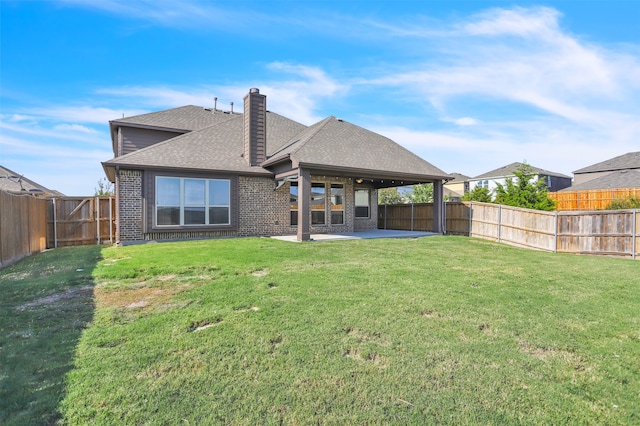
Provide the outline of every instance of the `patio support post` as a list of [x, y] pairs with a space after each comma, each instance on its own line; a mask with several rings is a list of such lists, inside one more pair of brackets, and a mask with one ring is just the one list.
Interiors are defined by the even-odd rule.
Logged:
[[443, 184], [441, 180], [437, 180], [433, 182], [433, 207], [434, 209], [433, 232], [438, 233], [443, 233], [443, 210], [444, 206], [443, 202]]
[[307, 169], [300, 168], [298, 175], [298, 216], [297, 237], [297, 241], [310, 241], [310, 225], [311, 191], [311, 184], [310, 171]]

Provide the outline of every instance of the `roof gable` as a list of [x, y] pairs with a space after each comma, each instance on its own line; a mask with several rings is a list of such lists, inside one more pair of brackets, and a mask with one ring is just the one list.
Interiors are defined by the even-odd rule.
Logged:
[[295, 137], [281, 150], [273, 154], [276, 158], [287, 155], [296, 163], [318, 167], [324, 166], [334, 168], [367, 170], [428, 176], [435, 178], [444, 178], [449, 176], [443, 171], [386, 137], [335, 117], [331, 116], [306, 129]]
[[640, 151], [636, 152], [630, 152], [586, 167], [572, 172], [576, 174], [598, 172], [611, 171], [627, 169], [640, 169]]

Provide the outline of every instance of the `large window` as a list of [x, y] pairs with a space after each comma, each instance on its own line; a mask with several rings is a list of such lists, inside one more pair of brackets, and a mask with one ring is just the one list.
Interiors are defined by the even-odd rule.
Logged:
[[331, 184], [331, 224], [344, 224], [344, 185], [340, 184]]
[[183, 226], [230, 225], [230, 181], [226, 179], [203, 179], [168, 177], [156, 177], [156, 226]]
[[311, 188], [311, 225], [323, 225], [326, 223], [325, 216], [325, 207], [326, 203], [325, 190], [325, 183], [312, 183]]
[[355, 218], [370, 218], [370, 200], [369, 189], [359, 189], [355, 191]]

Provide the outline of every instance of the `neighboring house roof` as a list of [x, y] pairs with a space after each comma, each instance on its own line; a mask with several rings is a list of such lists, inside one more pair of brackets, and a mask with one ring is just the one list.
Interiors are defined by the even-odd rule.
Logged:
[[458, 183], [466, 181], [470, 179], [471, 179], [471, 177], [455, 172], [454, 173], [450, 173], [450, 176], [453, 178], [449, 180], [448, 183]]
[[630, 152], [586, 167], [572, 172], [575, 174], [599, 172], [613, 171], [627, 169], [640, 169], [640, 151], [636, 152]]
[[[480, 179], [499, 178], [511, 176], [515, 176], [514, 172], [518, 170], [523, 164], [519, 162], [515, 162], [510, 164], [488, 172], [484, 173], [473, 178], [470, 179], [475, 180]], [[534, 173], [538, 175], [560, 177], [567, 178], [571, 179], [571, 177], [563, 174], [549, 171], [529, 165], [528, 165]]]
[[640, 188], [640, 170], [618, 170], [600, 177], [560, 190], [563, 191], [595, 190], [602, 189], [631, 188]]
[[63, 196], [63, 194], [57, 191], [49, 189], [5, 167], [0, 166], [0, 190], [16, 193], [30, 193], [35, 195], [56, 196]]

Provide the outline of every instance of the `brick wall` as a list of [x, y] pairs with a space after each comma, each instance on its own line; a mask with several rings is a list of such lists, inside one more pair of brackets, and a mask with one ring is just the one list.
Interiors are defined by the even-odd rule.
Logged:
[[[120, 170], [116, 183], [118, 189], [118, 225], [117, 240], [124, 243], [137, 241], [206, 238], [224, 238], [240, 236], [260, 236], [295, 235], [298, 227], [290, 225], [290, 185], [286, 184], [277, 189], [273, 178], [238, 176], [238, 230], [207, 230], [179, 231], [175, 230], [144, 232], [142, 189], [143, 185], [143, 175], [141, 171], [131, 170]], [[328, 222], [331, 215], [330, 196], [330, 184], [339, 183], [344, 185], [344, 225], [331, 224], [311, 227], [311, 233], [336, 233], [377, 228], [377, 192], [371, 187], [370, 219], [354, 219], [355, 206], [354, 182], [347, 178], [329, 178], [322, 176], [312, 176], [312, 182], [326, 182], [326, 205], [325, 216]], [[147, 208], [153, 208], [152, 202], [147, 201]]]
[[285, 185], [275, 190], [276, 183], [272, 178], [252, 177], [240, 176], [238, 184], [239, 194], [239, 236], [263, 236], [282, 235], [290, 233], [289, 218], [289, 186]]
[[117, 242], [143, 239], [143, 211], [142, 188], [142, 171], [136, 170], [124, 170], [120, 169], [116, 179], [118, 191], [117, 203], [118, 215], [117, 222], [118, 222], [116, 238]]

